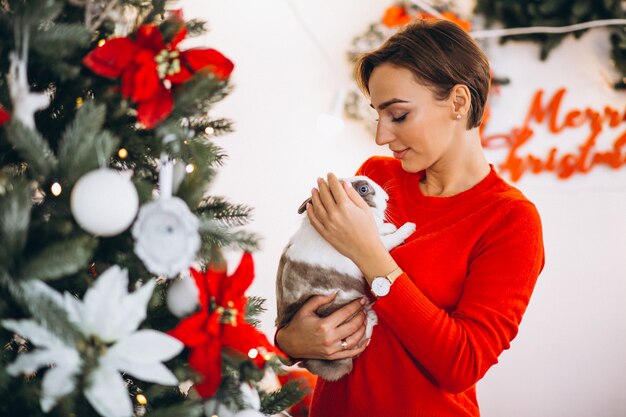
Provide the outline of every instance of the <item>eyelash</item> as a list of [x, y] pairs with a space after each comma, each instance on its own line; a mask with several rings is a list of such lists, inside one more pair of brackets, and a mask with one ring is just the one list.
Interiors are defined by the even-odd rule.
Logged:
[[[401, 116], [397, 118], [392, 118], [392, 122], [397, 123], [401, 122], [405, 120], [408, 114], [409, 113], [406, 113]], [[379, 118], [375, 119], [376, 122], [379, 122]]]
[[405, 113], [405, 114], [397, 118], [392, 118], [392, 122], [397, 123], [401, 122], [406, 119], [406, 118], [408, 114], [409, 113]]

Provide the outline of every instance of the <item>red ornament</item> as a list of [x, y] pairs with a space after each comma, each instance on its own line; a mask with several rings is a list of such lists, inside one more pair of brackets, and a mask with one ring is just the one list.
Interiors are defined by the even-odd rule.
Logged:
[[134, 40], [128, 37], [110, 39], [83, 58], [83, 63], [95, 73], [105, 77], [122, 79], [121, 91], [123, 96], [129, 98], [138, 105], [138, 120], [148, 128], [154, 127], [169, 115], [173, 107], [172, 90], [192, 77], [195, 72], [206, 71], [223, 80], [227, 79], [235, 66], [232, 62], [215, 49], [203, 49], [199, 48], [181, 51], [176, 47], [185, 38], [187, 31], [180, 13], [175, 13], [171, 19], [179, 25], [179, 29], [168, 43], [165, 43], [158, 26], [151, 24], [140, 25]]
[[11, 118], [11, 117], [10, 113], [6, 111], [2, 105], [0, 105], [0, 126], [3, 125], [8, 122]]
[[221, 351], [226, 348], [232, 353], [243, 355], [251, 359], [256, 366], [263, 367], [268, 354], [276, 351], [267, 338], [245, 319], [245, 310], [247, 298], [243, 295], [254, 279], [254, 267], [251, 253], [245, 253], [237, 269], [231, 276], [227, 276], [225, 266], [215, 269], [210, 265], [204, 274], [191, 268], [191, 273], [199, 290], [200, 311], [181, 321], [169, 334], [183, 342], [190, 350], [189, 365], [203, 376], [204, 380], [194, 387], [203, 398], [211, 397], [219, 386], [221, 379]]

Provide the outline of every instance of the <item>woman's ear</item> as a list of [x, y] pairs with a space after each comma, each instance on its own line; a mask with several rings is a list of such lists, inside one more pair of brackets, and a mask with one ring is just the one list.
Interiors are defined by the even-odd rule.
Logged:
[[450, 94], [450, 98], [452, 102], [453, 108], [453, 113], [456, 115], [461, 114], [459, 115], [464, 116], [469, 113], [471, 106], [471, 96], [469, 88], [463, 84], [456, 84], [452, 89]]

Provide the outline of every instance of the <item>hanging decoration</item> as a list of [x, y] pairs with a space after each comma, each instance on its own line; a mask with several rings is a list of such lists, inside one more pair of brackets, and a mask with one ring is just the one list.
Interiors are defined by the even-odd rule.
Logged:
[[173, 277], [185, 270], [191, 265], [201, 244], [201, 240], [198, 231], [199, 223], [197, 218], [189, 209], [187, 205], [182, 199], [175, 197], [169, 198], [160, 198], [143, 206], [132, 229], [132, 233], [135, 240], [135, 252], [149, 271], [155, 274]]
[[121, 92], [124, 97], [129, 98], [137, 105], [138, 120], [147, 128], [153, 128], [166, 118], [173, 109], [174, 101], [173, 95], [177, 87], [182, 85], [198, 73], [211, 74], [221, 81], [227, 80], [235, 65], [217, 50], [197, 48], [183, 51], [178, 49], [179, 43], [186, 38], [187, 30], [180, 14], [173, 13], [169, 21], [179, 29], [166, 39], [156, 24], [146, 24], [139, 27], [135, 39], [128, 37], [121, 37], [109, 39], [85, 57], [83, 63], [95, 73], [109, 78], [121, 78]]
[[71, 197], [71, 211], [77, 223], [86, 231], [96, 236], [110, 237], [119, 234], [128, 228], [132, 223], [137, 213], [139, 204], [138, 194], [132, 182], [117, 171], [109, 168], [100, 168], [86, 174], [77, 181], [72, 190]]
[[21, 53], [10, 52], [10, 65], [9, 72], [7, 77], [10, 95], [13, 106], [13, 116], [30, 129], [35, 129], [35, 125], [34, 114], [38, 111], [42, 110], [48, 107], [50, 100], [49, 95], [45, 93], [31, 92], [27, 75], [27, 69], [29, 41], [29, 34], [26, 29], [22, 35], [23, 43]]

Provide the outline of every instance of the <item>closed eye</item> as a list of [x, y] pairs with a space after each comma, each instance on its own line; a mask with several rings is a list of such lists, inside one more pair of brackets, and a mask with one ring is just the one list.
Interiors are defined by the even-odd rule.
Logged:
[[392, 118], [392, 122], [397, 123], [401, 122], [405, 120], [408, 114], [408, 112], [397, 118]]

